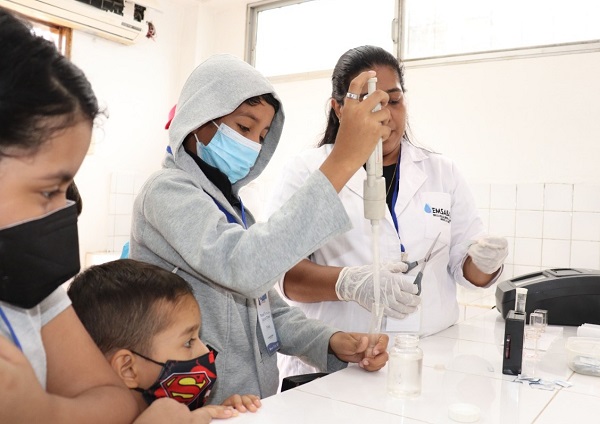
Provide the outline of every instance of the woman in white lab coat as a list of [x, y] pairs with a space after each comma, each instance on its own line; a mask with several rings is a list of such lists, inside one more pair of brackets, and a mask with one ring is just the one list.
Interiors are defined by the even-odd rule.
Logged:
[[[454, 163], [441, 155], [416, 147], [406, 137], [407, 120], [404, 90], [403, 68], [392, 54], [378, 47], [362, 46], [348, 51], [339, 60], [333, 72], [331, 107], [326, 132], [318, 148], [303, 152], [286, 165], [279, 185], [274, 192], [269, 209], [274, 211], [294, 193], [331, 152], [344, 103], [357, 95], [361, 99], [366, 93], [366, 85], [360, 93], [347, 93], [350, 80], [361, 71], [372, 69], [377, 72], [377, 87], [389, 93], [390, 127], [392, 131], [390, 137], [383, 141], [383, 160], [387, 201], [386, 218], [380, 222], [380, 261], [407, 269], [401, 261], [421, 260], [439, 234], [431, 259], [423, 273], [420, 309], [400, 319], [389, 318], [383, 322], [386, 332], [413, 331], [426, 335], [438, 332], [452, 325], [458, 319], [458, 305], [456, 297], [456, 283], [469, 288], [490, 286], [497, 278], [507, 253], [506, 239], [487, 236], [468, 187]], [[371, 314], [365, 305], [356, 300], [341, 283], [349, 272], [358, 280], [362, 269], [367, 276], [373, 262], [371, 222], [363, 217], [363, 182], [366, 178], [366, 170], [361, 168], [339, 193], [354, 228], [327, 243], [287, 273], [279, 288], [290, 303], [301, 308], [308, 317], [322, 320], [345, 331], [368, 331]], [[280, 358], [280, 368], [285, 376], [313, 372], [312, 368], [295, 358]], [[406, 273], [404, 279], [412, 283], [421, 266]]]

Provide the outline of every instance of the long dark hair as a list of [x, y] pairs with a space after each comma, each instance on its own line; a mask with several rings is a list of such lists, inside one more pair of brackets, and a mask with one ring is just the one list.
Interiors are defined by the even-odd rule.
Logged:
[[34, 34], [28, 25], [5, 10], [0, 8], [0, 85], [0, 158], [17, 154], [32, 154], [56, 132], [74, 125], [78, 120], [87, 119], [92, 122], [99, 112], [98, 103], [90, 84], [82, 71], [59, 53], [52, 42]]
[[[351, 81], [351, 80], [361, 72], [365, 70], [371, 69], [376, 66], [386, 66], [394, 70], [398, 77], [402, 90], [405, 91], [404, 82], [404, 68], [396, 58], [390, 53], [382, 48], [376, 46], [366, 45], [351, 49], [344, 53], [338, 61], [333, 71], [332, 78], [332, 91], [331, 98], [336, 100], [342, 106]], [[321, 146], [327, 144], [334, 144], [340, 124], [339, 120], [332, 107], [330, 108], [327, 125], [323, 138], [318, 145]]]

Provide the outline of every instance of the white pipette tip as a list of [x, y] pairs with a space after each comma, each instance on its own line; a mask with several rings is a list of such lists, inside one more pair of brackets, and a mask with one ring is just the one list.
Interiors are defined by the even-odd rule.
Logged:
[[371, 320], [369, 329], [368, 340], [368, 345], [365, 357], [374, 357], [373, 350], [377, 343], [379, 339], [379, 335], [381, 332], [381, 327], [383, 315], [383, 305], [377, 303], [373, 303], [371, 311]]
[[[379, 220], [384, 219], [386, 206], [385, 181], [382, 170], [382, 141], [380, 138], [378, 144], [369, 158], [366, 165], [367, 178], [364, 182], [363, 190], [364, 212], [365, 218], [370, 220], [373, 234], [372, 244], [373, 254], [373, 278], [374, 302], [371, 309], [371, 320], [369, 329], [368, 344], [366, 353], [366, 357], [374, 357], [373, 351], [379, 338], [383, 316], [383, 305], [380, 304], [380, 280], [379, 257]], [[368, 96], [376, 90], [377, 77], [373, 77], [368, 80]], [[379, 110], [382, 105], [378, 105], [373, 111]]]

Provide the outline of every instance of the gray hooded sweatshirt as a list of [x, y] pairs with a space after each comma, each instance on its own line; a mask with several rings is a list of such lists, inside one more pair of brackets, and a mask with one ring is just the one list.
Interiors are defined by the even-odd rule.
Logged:
[[[162, 168], [148, 179], [134, 203], [131, 243], [131, 257], [175, 271], [193, 286], [202, 314], [201, 339], [219, 352], [216, 361], [218, 378], [208, 402], [215, 405], [233, 394], [253, 394], [264, 397], [275, 394], [278, 387], [277, 356], [268, 354], [259, 323], [255, 299], [268, 292], [275, 329], [281, 343], [280, 353], [297, 356], [320, 370], [330, 372], [343, 368], [346, 364], [327, 352], [329, 339], [336, 330], [316, 320], [308, 320], [298, 308], [290, 307], [272, 288], [285, 272], [333, 237], [349, 229], [350, 221], [332, 185], [320, 171], [316, 171], [296, 194], [264, 223], [256, 223], [250, 213], [246, 213], [247, 229], [242, 225], [241, 211], [230, 205], [220, 190], [209, 180], [182, 145], [186, 136], [207, 122], [229, 114], [248, 98], [268, 93], [276, 95], [270, 83], [250, 65], [230, 55], [219, 55], [210, 58], [193, 71], [183, 88], [169, 132], [171, 154], [167, 153]], [[233, 185], [234, 194], [260, 174], [271, 158], [281, 135], [284, 116], [281, 107], [274, 118], [255, 165], [247, 176]], [[231, 224], [216, 202], [228, 211], [238, 221]]]

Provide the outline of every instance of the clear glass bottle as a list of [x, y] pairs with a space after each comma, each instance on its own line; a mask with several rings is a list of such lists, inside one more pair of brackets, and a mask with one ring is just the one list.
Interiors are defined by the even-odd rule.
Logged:
[[387, 390], [389, 394], [398, 397], [415, 397], [419, 396], [421, 392], [422, 366], [423, 353], [418, 345], [419, 341], [418, 335], [412, 334], [398, 334], [394, 340], [394, 344], [389, 353]]

